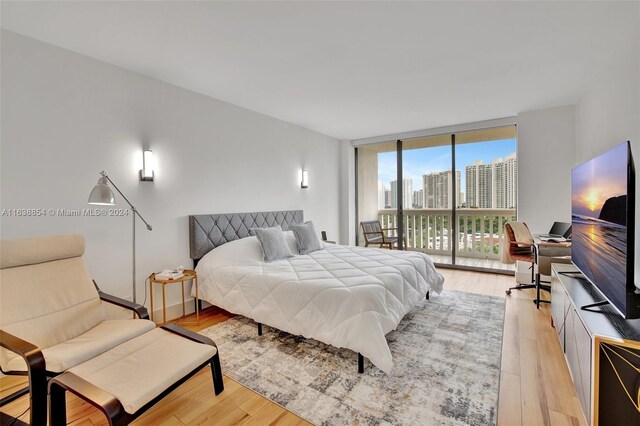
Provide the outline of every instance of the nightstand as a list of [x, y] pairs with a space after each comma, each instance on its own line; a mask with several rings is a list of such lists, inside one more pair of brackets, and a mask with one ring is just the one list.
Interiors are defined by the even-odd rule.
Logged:
[[[150, 302], [150, 310], [151, 320], [154, 320], [153, 286], [153, 284], [160, 284], [162, 288], [163, 322], [158, 325], [166, 324], [166, 308], [165, 287], [170, 284], [179, 283], [181, 284], [182, 296], [182, 308], [183, 314], [181, 318], [186, 317], [185, 305], [184, 282], [192, 280], [195, 287], [195, 293], [196, 301], [198, 298], [198, 280], [197, 273], [193, 270], [183, 270], [184, 276], [180, 278], [171, 280], [164, 280], [156, 279], [156, 274], [154, 273], [149, 276]], [[182, 323], [183, 324], [199, 324], [199, 308], [196, 302], [195, 312], [196, 314], [196, 322]]]

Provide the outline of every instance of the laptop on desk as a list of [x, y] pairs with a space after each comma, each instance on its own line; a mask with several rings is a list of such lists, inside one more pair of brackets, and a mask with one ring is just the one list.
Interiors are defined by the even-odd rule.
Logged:
[[548, 234], [542, 234], [537, 236], [542, 240], [545, 241], [545, 238], [550, 239], [559, 239], [561, 238], [565, 240], [571, 236], [571, 224], [563, 222], [554, 222], [554, 223], [550, 230]]
[[539, 236], [539, 239], [544, 242], [559, 243], [570, 241], [565, 238], [561, 236], [553, 237], [555, 236]]

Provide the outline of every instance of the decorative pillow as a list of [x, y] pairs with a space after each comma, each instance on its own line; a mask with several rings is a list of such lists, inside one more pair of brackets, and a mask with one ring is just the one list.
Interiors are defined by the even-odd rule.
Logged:
[[289, 230], [290, 231], [283, 231], [284, 236], [286, 241], [293, 256], [298, 255], [300, 254], [297, 247], [297, 242], [294, 234], [293, 231]]
[[290, 227], [296, 238], [299, 253], [303, 255], [314, 251], [324, 249], [323, 245], [319, 238], [313, 222], [309, 221], [303, 224], [295, 225], [291, 225]]
[[292, 257], [292, 255], [280, 225], [272, 228], [253, 228], [251, 229], [255, 234], [261, 245], [264, 256], [264, 262], [270, 262], [287, 258]]

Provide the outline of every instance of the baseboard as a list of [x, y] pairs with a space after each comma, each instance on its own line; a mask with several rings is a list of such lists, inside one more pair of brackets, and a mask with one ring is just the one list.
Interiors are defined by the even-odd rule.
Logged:
[[[131, 318], [132, 312], [127, 309], [107, 303], [104, 303], [107, 318], [112, 319], [127, 319]], [[182, 302], [178, 302], [166, 307], [166, 317], [169, 322], [182, 316]], [[163, 318], [162, 299], [154, 298], [154, 307], [153, 318], [156, 323], [161, 323]], [[190, 298], [185, 301], [185, 315], [189, 315], [195, 312], [194, 298]], [[145, 305], [151, 317], [151, 311], [149, 298], [148, 297]], [[141, 303], [145, 300], [139, 300], [138, 303]], [[126, 298], [129, 300], [132, 298]]]
[[[183, 303], [179, 302], [177, 303], [166, 307], [166, 317], [168, 321], [179, 318], [183, 315], [182, 310]], [[154, 303], [154, 308], [153, 317], [155, 322], [160, 324], [163, 320], [163, 313], [162, 304], [159, 306]], [[184, 304], [185, 308], [185, 315], [189, 315], [195, 312], [195, 306], [194, 299], [187, 299]], [[153, 302], [156, 302], [155, 297]], [[149, 312], [151, 313], [150, 307]]]

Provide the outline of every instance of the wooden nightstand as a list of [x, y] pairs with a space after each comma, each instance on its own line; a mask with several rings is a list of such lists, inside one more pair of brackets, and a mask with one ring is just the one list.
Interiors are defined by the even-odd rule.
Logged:
[[[149, 276], [150, 300], [151, 316], [151, 320], [154, 320], [153, 286], [153, 284], [160, 284], [162, 287], [163, 320], [163, 322], [158, 325], [166, 324], [166, 309], [165, 286], [174, 283], [180, 283], [182, 288], [182, 308], [183, 314], [181, 318], [186, 317], [185, 306], [184, 283], [187, 281], [192, 280], [195, 287], [195, 293], [196, 301], [198, 298], [198, 278], [196, 272], [193, 270], [183, 270], [184, 276], [180, 278], [172, 280], [164, 280], [156, 279], [156, 274], [154, 273]], [[196, 322], [182, 323], [183, 324], [199, 324], [199, 308], [196, 302], [195, 312], [196, 314]]]

